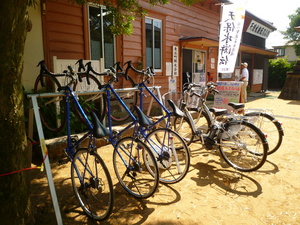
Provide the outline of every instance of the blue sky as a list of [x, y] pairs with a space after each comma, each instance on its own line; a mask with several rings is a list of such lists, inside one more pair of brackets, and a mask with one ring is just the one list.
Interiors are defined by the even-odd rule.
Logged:
[[270, 48], [273, 46], [284, 45], [287, 40], [283, 39], [283, 38], [279, 31], [285, 31], [289, 25], [290, 19], [289, 21], [288, 15], [295, 14], [296, 9], [300, 6], [300, 0], [229, 0], [234, 3], [239, 2], [245, 2], [246, 6], [246, 10], [257, 16], [262, 19], [266, 20], [273, 23], [273, 24], [277, 29], [277, 31], [271, 33], [267, 39], [266, 44], [266, 48]]

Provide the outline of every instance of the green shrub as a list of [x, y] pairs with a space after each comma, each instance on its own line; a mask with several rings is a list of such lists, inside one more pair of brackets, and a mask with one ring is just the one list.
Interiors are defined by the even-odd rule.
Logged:
[[288, 63], [287, 58], [280, 58], [278, 59], [270, 59], [269, 61], [269, 65], [268, 84], [268, 88], [271, 89], [279, 89], [283, 88], [285, 81], [286, 77], [286, 73], [293, 70], [293, 66], [295, 65], [295, 62], [289, 62]]

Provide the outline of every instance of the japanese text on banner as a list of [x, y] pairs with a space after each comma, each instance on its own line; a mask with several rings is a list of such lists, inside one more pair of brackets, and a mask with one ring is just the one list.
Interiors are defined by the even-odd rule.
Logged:
[[221, 21], [221, 25], [219, 43], [218, 66], [218, 73], [232, 73], [234, 70], [236, 60], [240, 44], [241, 37], [244, 23], [245, 13], [245, 8], [239, 5], [232, 4], [230, 5], [223, 5], [223, 11]]

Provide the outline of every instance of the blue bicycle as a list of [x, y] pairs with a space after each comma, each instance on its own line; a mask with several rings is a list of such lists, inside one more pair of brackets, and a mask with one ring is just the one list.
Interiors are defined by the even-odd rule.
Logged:
[[[92, 124], [89, 120], [78, 101], [76, 96], [75, 96], [71, 87], [77, 81], [76, 73], [74, 73], [73, 69], [69, 67], [70, 73], [64, 74], [70, 78], [70, 82], [65, 86], [59, 88], [65, 96], [65, 113], [67, 125], [67, 148], [63, 150], [68, 160], [58, 162], [61, 164], [64, 163], [71, 162], [71, 178], [73, 190], [80, 205], [87, 215], [91, 217], [95, 220], [103, 220], [109, 216], [113, 208], [114, 200], [114, 192], [112, 180], [108, 170], [103, 160], [97, 153], [96, 138], [101, 138], [107, 135], [107, 133], [99, 132], [100, 128], [102, 125], [94, 113], [91, 114]], [[73, 102], [83, 118], [85, 119], [88, 131], [79, 139], [74, 138], [71, 134], [70, 115], [71, 102]], [[81, 147], [82, 141], [88, 138], [88, 143], [87, 147]]]
[[[110, 136], [109, 140], [113, 143], [122, 133], [132, 127], [134, 127], [133, 132], [131, 135], [130, 139], [146, 144], [154, 154], [159, 170], [159, 178], [160, 182], [170, 184], [178, 182], [184, 178], [188, 171], [190, 163], [190, 155], [189, 150], [186, 144], [179, 134], [167, 127], [161, 128], [156, 128], [163, 119], [168, 120], [171, 114], [160, 101], [161, 106], [168, 114], [163, 118], [155, 122], [147, 117], [142, 111], [140, 107], [136, 106], [133, 106], [136, 116], [131, 113], [131, 111], [120, 97], [111, 84], [117, 81], [114, 71], [111, 80], [102, 88], [107, 91], [108, 113], [110, 112], [110, 102], [111, 96], [117, 99], [130, 116], [132, 122], [122, 131], [117, 134], [113, 135], [112, 126], [112, 121], [110, 116], [108, 116], [108, 125], [110, 129]], [[171, 105], [173, 107], [173, 112], [179, 116], [180, 110], [170, 101]], [[147, 161], [146, 166], [151, 173], [151, 168], [152, 162]], [[119, 148], [121, 142], [129, 138], [125, 138], [115, 145], [115, 148]], [[146, 85], [144, 87], [154, 95]], [[153, 96], [158, 102], [159, 100], [154, 96]], [[135, 90], [139, 92], [139, 89]], [[149, 69], [147, 73], [149, 73]]]

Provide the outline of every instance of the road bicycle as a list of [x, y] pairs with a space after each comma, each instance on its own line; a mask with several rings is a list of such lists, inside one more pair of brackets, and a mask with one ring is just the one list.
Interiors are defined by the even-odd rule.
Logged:
[[[66, 122], [65, 119], [65, 111], [64, 96], [53, 96], [49, 95], [42, 98], [38, 99], [40, 117], [43, 124], [47, 129], [55, 133], [59, 133], [64, 127]], [[82, 92], [84, 91], [84, 95], [76, 96], [78, 97], [82, 107], [86, 113], [93, 111], [98, 115], [100, 114], [101, 108], [103, 104], [100, 100], [89, 102], [88, 103], [84, 100], [91, 97], [91, 95], [94, 95], [95, 91], [98, 91], [101, 84], [95, 76], [89, 74], [89, 70], [83, 72], [77, 73], [79, 79], [72, 83], [72, 90]], [[53, 73], [49, 71], [45, 64], [44, 60], [41, 60], [38, 65], [40, 68], [40, 72], [35, 81], [34, 88], [33, 92], [37, 94], [46, 93], [54, 93], [61, 89], [62, 86], [64, 86], [70, 82], [70, 77], [65, 75], [67, 73]], [[85, 120], [75, 106], [73, 111], [80, 121], [84, 122]]]
[[[209, 150], [219, 150], [224, 160], [231, 166], [239, 171], [250, 172], [261, 168], [266, 160], [268, 149], [268, 143], [264, 134], [254, 125], [244, 120], [232, 119], [232, 118], [225, 121], [219, 121], [214, 118], [206, 104], [206, 98], [209, 93], [217, 92], [215, 83], [209, 82], [206, 84], [204, 96], [198, 93], [193, 91], [193, 88], [199, 88], [202, 86], [192, 83], [188, 83], [183, 92], [183, 97], [180, 102], [180, 109], [185, 113], [186, 117], [177, 117], [174, 122], [174, 128], [184, 139], [187, 143], [198, 142], [202, 143], [205, 148]], [[208, 117], [209, 125], [206, 127], [196, 127], [195, 118], [187, 105], [188, 101], [194, 96], [200, 99], [197, 113], [203, 116], [204, 115]], [[227, 113], [227, 110], [210, 109], [217, 115], [222, 115]]]
[[[80, 205], [86, 214], [95, 220], [104, 220], [109, 216], [113, 208], [114, 200], [114, 192], [112, 180], [108, 170], [102, 158], [97, 154], [96, 139], [104, 137], [106, 133], [99, 132], [100, 128], [102, 125], [94, 114], [92, 114], [92, 124], [89, 120], [77, 99], [71, 87], [77, 79], [73, 73], [64, 74], [68, 77], [69, 83], [65, 86], [60, 87], [58, 91], [62, 91], [65, 98], [65, 117], [67, 125], [67, 148], [63, 150], [63, 151], [68, 160], [59, 160], [60, 165], [71, 161], [71, 178], [73, 190]], [[71, 99], [75, 103], [75, 107], [77, 107], [82, 116], [85, 120], [88, 131], [80, 138], [72, 137], [71, 130], [71, 103], [70, 105]], [[87, 147], [81, 147], [82, 141], [88, 139]]]
[[[134, 107], [137, 103], [138, 97], [137, 89], [134, 87], [138, 86], [130, 76], [125, 77], [124, 73], [122, 72], [122, 68], [119, 61], [110, 68], [114, 68], [117, 80], [117, 83], [112, 84], [115, 88], [119, 88], [118, 93], [119, 96], [124, 102], [131, 112], [133, 113]], [[113, 96], [111, 96], [111, 112], [110, 116], [113, 121], [119, 124], [125, 121], [130, 117], [128, 113], [120, 106], [118, 100]], [[104, 93], [99, 93], [99, 94], [85, 100], [85, 102], [89, 102], [97, 100], [101, 102], [101, 107], [96, 107], [100, 110], [97, 114], [101, 122], [107, 113], [107, 107], [105, 99], [107, 98]], [[85, 65], [83, 64], [83, 60], [78, 60], [79, 68], [77, 70], [81, 72], [86, 69], [85, 73], [87, 74], [87, 82], [89, 82], [89, 77], [102, 77], [104, 73], [99, 73], [93, 69], [91, 63], [89, 62]], [[105, 84], [105, 80], [102, 78], [101, 86]], [[96, 90], [96, 85], [94, 90]]]
[[[114, 132], [112, 128], [112, 118], [108, 116], [108, 126], [110, 131], [109, 140], [116, 149], [122, 149], [123, 144], [120, 143], [131, 140], [131, 142], [136, 142], [138, 146], [142, 143], [150, 149], [155, 158], [155, 162], [158, 166], [159, 178], [159, 182], [170, 184], [178, 182], [184, 178], [188, 171], [190, 163], [190, 157], [189, 150], [184, 141], [179, 134], [168, 128], [162, 128], [156, 129], [155, 122], [147, 117], [138, 106], [134, 106], [134, 111], [136, 115], [134, 115], [114, 89], [111, 83], [116, 82], [116, 78], [115, 73], [111, 73], [111, 79], [102, 87], [106, 92], [107, 99], [108, 113], [110, 112], [110, 103], [111, 95], [114, 95], [126, 112], [129, 114], [132, 121], [124, 127], [125, 128], [118, 132]], [[148, 160], [144, 163], [152, 175], [151, 165], [155, 163]], [[122, 138], [123, 134], [131, 128], [133, 128], [133, 131], [129, 137]], [[114, 156], [114, 161], [118, 157]], [[117, 167], [114, 168], [118, 171]], [[120, 178], [120, 175], [116, 176]]]

